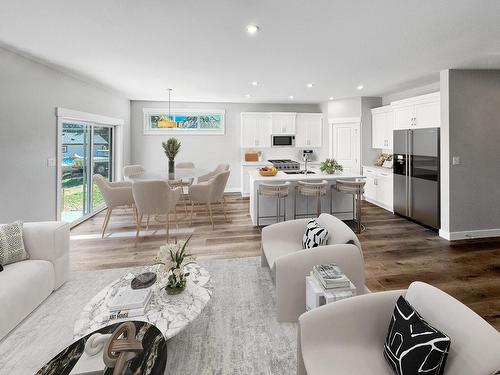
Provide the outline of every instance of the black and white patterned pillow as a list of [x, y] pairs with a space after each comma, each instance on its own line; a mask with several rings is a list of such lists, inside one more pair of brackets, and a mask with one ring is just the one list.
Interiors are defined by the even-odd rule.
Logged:
[[397, 301], [389, 327], [384, 348], [384, 355], [387, 361], [397, 375], [417, 374], [424, 373], [427, 375], [439, 375], [443, 374], [445, 365], [451, 342], [450, 338], [427, 323], [409, 303], [401, 296]]
[[0, 225], [0, 264], [4, 266], [11, 263], [22, 261], [29, 258], [24, 246], [23, 235], [23, 226], [21, 221], [17, 221], [13, 223]]
[[328, 236], [328, 230], [320, 226], [316, 219], [310, 219], [306, 226], [306, 230], [303, 236], [303, 248], [306, 249], [317, 247], [326, 244]]

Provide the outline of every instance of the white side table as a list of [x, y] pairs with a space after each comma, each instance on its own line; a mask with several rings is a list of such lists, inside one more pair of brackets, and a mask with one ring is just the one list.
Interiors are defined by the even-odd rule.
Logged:
[[306, 276], [306, 312], [317, 307], [333, 302], [348, 298], [356, 295], [356, 288], [351, 281], [349, 290], [336, 291], [331, 289], [326, 290], [316, 279], [313, 275], [309, 276]]

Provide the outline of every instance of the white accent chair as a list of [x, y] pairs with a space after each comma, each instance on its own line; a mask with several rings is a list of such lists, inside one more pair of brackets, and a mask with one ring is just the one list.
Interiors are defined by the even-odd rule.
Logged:
[[167, 243], [169, 240], [169, 234], [170, 224], [169, 215], [175, 208], [181, 194], [181, 188], [179, 187], [172, 189], [166, 181], [156, 180], [146, 180], [142, 181], [137, 181], [133, 184], [132, 189], [137, 212], [136, 219], [137, 228], [136, 235], [136, 240], [137, 242], [142, 225], [143, 215], [166, 215], [166, 235]]
[[27, 260], [6, 265], [0, 275], [0, 340], [26, 317], [52, 293], [67, 281], [69, 274], [69, 225], [61, 222], [35, 222], [23, 224], [23, 235], [25, 248], [31, 258]]
[[113, 209], [123, 207], [134, 207], [134, 199], [132, 193], [132, 182], [127, 181], [113, 182], [108, 182], [104, 177], [99, 174], [94, 174], [93, 179], [98, 187], [102, 195], [107, 207], [107, 212], [102, 227], [102, 238], [103, 238], [109, 222]]
[[208, 212], [212, 227], [214, 230], [214, 222], [212, 208], [212, 204], [218, 202], [221, 204], [226, 223], [228, 219], [225, 207], [224, 191], [230, 174], [230, 170], [217, 174], [209, 180], [207, 181], [195, 184], [189, 187], [189, 195], [191, 202], [191, 207], [190, 224], [192, 224], [192, 220], [194, 207], [194, 203], [205, 204]]
[[310, 249], [302, 249], [302, 239], [309, 219], [300, 219], [287, 221], [270, 225], [262, 229], [261, 259], [263, 266], [269, 266], [276, 288], [276, 297], [277, 319], [281, 322], [289, 322], [296, 321], [305, 310], [306, 288], [305, 277], [309, 275], [313, 267], [319, 264], [336, 263], [350, 279], [356, 287], [358, 296], [370, 291], [365, 287], [364, 265], [363, 256], [360, 242], [355, 234], [347, 225], [337, 218], [328, 214], [321, 214], [317, 220], [320, 225], [328, 230], [329, 234], [326, 245]]
[[209, 181], [209, 180], [217, 175], [217, 174], [231, 170], [229, 164], [219, 164], [215, 169], [215, 170], [208, 173], [202, 176], [198, 177], [197, 181], [198, 183], [203, 182]]
[[383, 355], [383, 347], [390, 321], [397, 300], [402, 294], [427, 322], [451, 338], [451, 345], [443, 375], [490, 375], [500, 368], [500, 333], [469, 308], [446, 293], [430, 285], [420, 282], [413, 282], [407, 290], [380, 292], [354, 297], [328, 304], [303, 314], [299, 320], [298, 355], [298, 375], [354, 374], [389, 375], [394, 374]]
[[[182, 195], [181, 197], [184, 203], [184, 207], [186, 216], [188, 215], [187, 206], [189, 202], [189, 196], [184, 192], [184, 188], [189, 188], [194, 182], [194, 178], [188, 178], [190, 179], [181, 180], [177, 180], [173, 181], [173, 184], [171, 181], [169, 182], [171, 186], [180, 186], [182, 189]], [[180, 162], [176, 164], [176, 168], [179, 169], [194, 169], [196, 165], [192, 162]]]
[[146, 171], [142, 165], [129, 165], [124, 167], [123, 168], [123, 175], [125, 180], [130, 180], [130, 178], [131, 176], [140, 174]]

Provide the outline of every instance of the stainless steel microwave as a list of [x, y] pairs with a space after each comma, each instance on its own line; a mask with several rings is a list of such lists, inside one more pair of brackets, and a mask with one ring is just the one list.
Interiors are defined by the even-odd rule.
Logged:
[[294, 147], [295, 145], [295, 136], [293, 135], [272, 135], [272, 147]]

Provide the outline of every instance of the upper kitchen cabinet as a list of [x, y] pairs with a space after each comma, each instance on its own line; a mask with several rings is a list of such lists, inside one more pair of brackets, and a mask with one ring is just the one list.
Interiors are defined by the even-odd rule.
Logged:
[[295, 134], [296, 130], [296, 113], [271, 113], [272, 129], [272, 134], [277, 135], [282, 134], [291, 135]]
[[248, 112], [244, 113], [241, 113], [241, 147], [246, 148], [253, 148], [258, 147], [262, 148], [271, 147], [272, 121], [271, 114], [267, 113], [253, 113]]
[[296, 128], [295, 147], [304, 147], [317, 148], [322, 146], [322, 114], [302, 113], [298, 113], [296, 116]]
[[394, 112], [390, 106], [385, 106], [383, 107], [375, 108], [371, 110], [372, 114], [372, 147], [378, 149], [392, 149], [393, 141], [394, 117]]
[[415, 97], [393, 102], [390, 104], [394, 111], [394, 129], [406, 129], [440, 127], [440, 92]]

